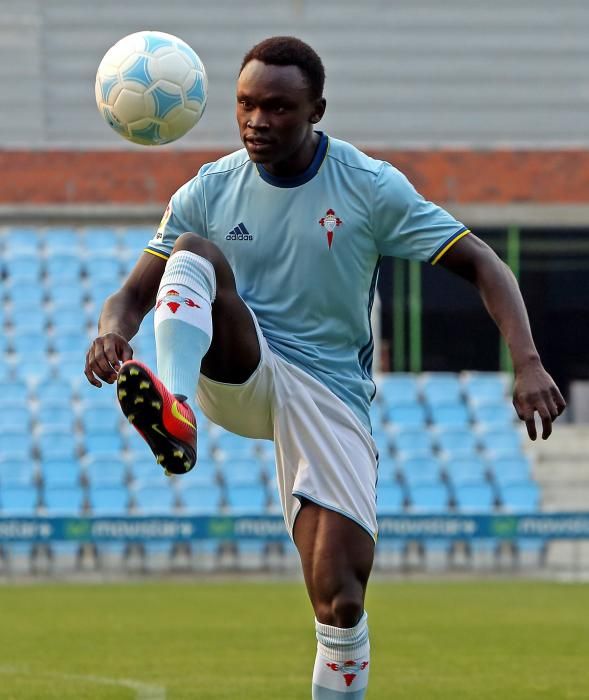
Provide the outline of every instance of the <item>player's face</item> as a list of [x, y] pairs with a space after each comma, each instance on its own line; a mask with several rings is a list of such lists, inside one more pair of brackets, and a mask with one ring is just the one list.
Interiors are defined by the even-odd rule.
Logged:
[[313, 158], [316, 143], [314, 138], [313, 125], [320, 121], [325, 109], [325, 101], [321, 99], [312, 99], [307, 80], [298, 66], [282, 66], [268, 65], [256, 59], [246, 64], [237, 81], [237, 118], [241, 138], [252, 161], [263, 164], [268, 171], [277, 175], [294, 175], [304, 171]]

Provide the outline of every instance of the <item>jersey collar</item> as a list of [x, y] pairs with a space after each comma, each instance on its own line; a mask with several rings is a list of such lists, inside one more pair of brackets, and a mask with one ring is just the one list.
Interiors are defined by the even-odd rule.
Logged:
[[283, 177], [272, 175], [260, 164], [255, 164], [261, 178], [267, 183], [277, 187], [286, 188], [291, 188], [300, 186], [310, 181], [316, 175], [324, 160], [327, 153], [329, 141], [327, 135], [323, 132], [317, 132], [321, 136], [314, 156], [309, 166], [305, 171], [295, 176], [289, 177]]

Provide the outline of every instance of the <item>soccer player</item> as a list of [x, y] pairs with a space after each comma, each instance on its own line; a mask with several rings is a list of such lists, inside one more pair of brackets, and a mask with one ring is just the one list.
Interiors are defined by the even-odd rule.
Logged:
[[[524, 304], [514, 277], [493, 251], [443, 209], [423, 199], [397, 169], [315, 129], [325, 110], [323, 64], [313, 49], [293, 37], [273, 37], [258, 44], [245, 55], [237, 81], [237, 120], [244, 148], [204, 167], [173, 195], [157, 232], [121, 289], [104, 302], [98, 333], [87, 354], [85, 374], [93, 385], [116, 382], [121, 409], [151, 447], [157, 460], [167, 471], [184, 473], [194, 466], [196, 458], [195, 396], [209, 419], [240, 435], [275, 440], [278, 488], [286, 524], [298, 549], [316, 620], [317, 655], [311, 684], [314, 700], [364, 699], [370, 666], [365, 593], [372, 564], [377, 527], [375, 509], [378, 452], [371, 436], [369, 406], [376, 390], [371, 378], [372, 338], [369, 319], [381, 256], [396, 256], [438, 264], [473, 282], [510, 348], [515, 374], [514, 404], [532, 439], [536, 439], [535, 412], [541, 416], [544, 439], [566, 403], [543, 367], [534, 345]], [[157, 373], [133, 359], [129, 341], [155, 303]]]

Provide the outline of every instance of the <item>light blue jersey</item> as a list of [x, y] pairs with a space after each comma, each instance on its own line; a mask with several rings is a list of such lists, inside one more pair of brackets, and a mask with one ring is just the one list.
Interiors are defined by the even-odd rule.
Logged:
[[381, 257], [386, 255], [434, 262], [468, 230], [448, 213], [419, 195], [402, 173], [386, 162], [372, 159], [348, 143], [322, 135], [313, 161], [305, 172], [293, 178], [277, 178], [249, 160], [245, 148], [202, 167], [196, 177], [180, 188], [173, 196], [155, 237], [149, 243], [145, 251], [168, 258], [178, 235], [191, 230], [211, 240], [222, 250], [234, 271], [238, 292], [255, 314], [271, 349], [324, 384], [350, 407], [366, 427], [370, 427], [369, 406], [376, 390], [371, 377], [373, 346], [370, 318]]

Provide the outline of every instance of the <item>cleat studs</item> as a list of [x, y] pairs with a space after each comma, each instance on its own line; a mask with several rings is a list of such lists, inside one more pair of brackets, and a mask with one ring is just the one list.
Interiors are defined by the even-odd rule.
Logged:
[[173, 473], [169, 471], [166, 469], [164, 469], [164, 472], [165, 476], [169, 478], [173, 476]]
[[133, 414], [129, 414], [127, 417], [128, 421], [131, 423], [133, 423], [135, 419], [135, 415]]
[[144, 398], [141, 396], [137, 396], [134, 400], [134, 404], [144, 403]]
[[118, 383], [120, 384], [127, 381], [127, 377], [126, 374], [120, 373], [118, 376]]
[[144, 380], [140, 382], [139, 389], [148, 389], [151, 387], [151, 383], [149, 381], [145, 380]]
[[177, 458], [183, 458], [184, 456], [184, 452], [181, 450], [176, 450], [173, 452], [173, 456]]
[[122, 389], [118, 391], [118, 399], [121, 400], [127, 396], [127, 391], [124, 389]]
[[161, 410], [162, 405], [160, 401], [152, 401], [151, 404], [151, 406], [159, 410], [160, 408]]
[[186, 472], [188, 472], [191, 468], [191, 463], [189, 461], [185, 461], [187, 462], [184, 462], [184, 467]]
[[139, 375], [139, 369], [133, 367], [129, 369], [129, 373], [131, 376], [135, 376]]
[[162, 464], [164, 459], [165, 459], [165, 455], [161, 454], [156, 456], [156, 460], [157, 464]]

